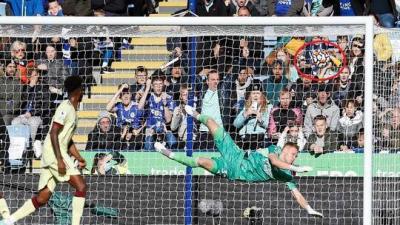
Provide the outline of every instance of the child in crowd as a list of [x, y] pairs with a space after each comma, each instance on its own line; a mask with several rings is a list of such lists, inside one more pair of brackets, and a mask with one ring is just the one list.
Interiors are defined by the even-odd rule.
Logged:
[[296, 143], [299, 148], [299, 152], [303, 151], [305, 145], [307, 141], [302, 130], [302, 127], [297, 125], [292, 121], [288, 121], [288, 125], [286, 126], [279, 139], [277, 145], [278, 147], [283, 148], [284, 145], [289, 142]]

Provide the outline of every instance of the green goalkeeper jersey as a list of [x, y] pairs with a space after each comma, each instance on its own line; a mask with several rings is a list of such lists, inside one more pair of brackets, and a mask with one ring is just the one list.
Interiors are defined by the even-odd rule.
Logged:
[[292, 175], [291, 171], [277, 168], [272, 166], [271, 165], [267, 155], [270, 154], [280, 154], [280, 149], [276, 146], [273, 145], [265, 149], [258, 151], [252, 151], [246, 154], [245, 152], [239, 156], [233, 161], [228, 161], [221, 157], [212, 159], [216, 162], [217, 174], [224, 176], [231, 180], [238, 180], [250, 182], [265, 182], [271, 180], [276, 180], [280, 181], [285, 182], [289, 189], [292, 190], [296, 188], [297, 186]]
[[270, 180], [276, 180], [286, 182], [290, 190], [296, 189], [296, 184], [290, 171], [276, 168], [271, 165], [267, 154], [275, 154], [279, 155], [281, 153], [281, 149], [274, 145], [272, 145], [268, 148], [257, 151], [251, 151], [247, 153], [238, 147], [228, 133], [221, 128], [219, 128], [214, 135], [214, 140], [217, 148], [221, 155], [220, 157], [212, 157], [215, 163], [213, 169], [212, 168], [213, 173], [226, 177], [231, 180], [238, 180], [250, 182], [264, 182]]

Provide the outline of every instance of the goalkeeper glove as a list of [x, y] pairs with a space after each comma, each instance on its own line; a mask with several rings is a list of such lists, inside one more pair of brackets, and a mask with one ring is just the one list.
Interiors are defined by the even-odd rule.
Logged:
[[306, 209], [308, 214], [312, 216], [323, 218], [323, 214], [318, 212], [311, 208], [312, 207], [308, 205], [305, 209]]
[[289, 170], [293, 171], [298, 173], [309, 172], [313, 170], [313, 168], [308, 166], [297, 166], [291, 165], [289, 168]]

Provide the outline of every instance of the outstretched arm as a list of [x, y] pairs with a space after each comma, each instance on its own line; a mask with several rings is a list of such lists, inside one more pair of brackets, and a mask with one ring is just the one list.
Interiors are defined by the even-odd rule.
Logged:
[[304, 197], [299, 191], [297, 188], [296, 188], [291, 191], [292, 193], [292, 194], [298, 203], [302, 208], [306, 209], [308, 214], [314, 216], [319, 217], [323, 217], [323, 214], [318, 212], [311, 208], [307, 201]]
[[285, 169], [300, 173], [303, 172], [307, 172], [312, 171], [312, 168], [307, 166], [295, 166], [290, 164], [283, 161], [278, 158], [278, 155], [274, 154], [268, 154], [268, 157], [272, 166], [273, 166], [280, 169]]

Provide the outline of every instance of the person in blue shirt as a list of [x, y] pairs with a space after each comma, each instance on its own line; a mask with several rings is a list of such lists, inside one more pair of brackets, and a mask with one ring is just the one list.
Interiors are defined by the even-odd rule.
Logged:
[[58, 1], [59, 0], [49, 0], [48, 3], [47, 8], [48, 6], [48, 10], [46, 15], [49, 16], [64, 16], [61, 6]]
[[173, 134], [170, 129], [167, 128], [167, 124], [171, 122], [173, 113], [175, 106], [172, 96], [169, 95], [165, 92], [164, 77], [153, 74], [151, 82], [152, 90], [151, 94], [147, 97], [147, 92], [144, 93], [142, 98], [147, 98], [147, 108], [146, 106], [147, 114], [145, 140], [144, 149], [149, 151], [154, 149], [154, 140], [163, 142], [165, 141], [170, 148], [175, 148], [177, 144], [176, 138]]
[[[116, 125], [121, 128], [122, 132], [122, 139], [128, 143], [127, 148], [132, 149], [138, 150], [142, 148], [143, 138], [143, 130], [144, 126], [143, 122], [144, 112], [144, 107], [146, 98], [142, 97], [138, 104], [132, 99], [132, 95], [128, 84], [124, 83], [119, 86], [118, 91], [108, 103], [107, 106], [107, 111], [112, 113], [116, 113], [117, 117]], [[150, 89], [150, 80], [148, 80], [146, 88], [144, 93], [148, 93]], [[117, 102], [118, 97], [122, 102]]]
[[12, 9], [13, 16], [37, 16], [44, 15], [44, 9], [43, 5], [42, 0], [6, 0], [6, 1], [11, 7], [11, 11]]

